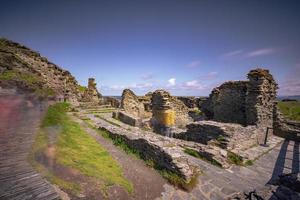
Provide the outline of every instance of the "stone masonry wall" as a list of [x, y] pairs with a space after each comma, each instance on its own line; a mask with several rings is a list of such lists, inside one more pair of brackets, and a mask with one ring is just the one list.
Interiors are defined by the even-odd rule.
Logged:
[[175, 135], [176, 138], [192, 141], [198, 142], [204, 144], [212, 144], [228, 150], [237, 152], [242, 151], [249, 148], [254, 145], [258, 144], [258, 142], [263, 142], [264, 132], [262, 129], [259, 129], [255, 126], [249, 126], [245, 127], [238, 124], [230, 123], [225, 123], [213, 121], [200, 121], [198, 122], [194, 122], [187, 125], [187, 131], [179, 134]]
[[99, 104], [102, 97], [102, 96], [98, 91], [96, 85], [95, 79], [93, 78], [89, 78], [88, 81], [88, 87], [84, 92], [82, 99], [83, 102], [92, 102], [98, 104]]
[[254, 70], [251, 70], [248, 74], [249, 83], [248, 83], [246, 100], [245, 105], [246, 103], [246, 124], [251, 125], [256, 125], [264, 127], [273, 127], [273, 112], [274, 106], [276, 99], [276, 91], [278, 87], [276, 82], [274, 81], [273, 77], [268, 70], [258, 69]]
[[257, 125], [263, 127], [272, 127], [274, 102], [275, 102], [276, 96], [277, 85], [269, 71], [264, 69], [257, 69], [249, 71], [248, 75], [249, 81], [235, 81], [227, 82], [214, 89], [207, 100], [201, 104], [201, 111], [210, 119], [222, 122], [238, 123], [244, 125]]
[[142, 117], [145, 111], [144, 106], [139, 100], [139, 98], [129, 89], [125, 89], [122, 94], [121, 104], [121, 108], [127, 113], [135, 117]]

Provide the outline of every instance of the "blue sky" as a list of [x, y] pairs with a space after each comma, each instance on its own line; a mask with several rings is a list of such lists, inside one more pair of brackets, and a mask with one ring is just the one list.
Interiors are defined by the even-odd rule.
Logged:
[[100, 91], [105, 95], [120, 95], [124, 88], [130, 88], [138, 94], [142, 94], [160, 88], [168, 89], [173, 95], [193, 95], [197, 96], [208, 95], [212, 88], [227, 80], [245, 80], [248, 71], [257, 66], [261, 66], [270, 70], [279, 84], [279, 95], [300, 94], [300, 1], [268, 0], [228, 0], [224, 1], [210, 0], [164, 0], [110, 1], [72, 0], [60, 1], [56, 0], [39, 1], [3, 0], [0, 6], [0, 36], [19, 42], [39, 52], [53, 62], [71, 72], [82, 85], [86, 85], [88, 77], [95, 77]]

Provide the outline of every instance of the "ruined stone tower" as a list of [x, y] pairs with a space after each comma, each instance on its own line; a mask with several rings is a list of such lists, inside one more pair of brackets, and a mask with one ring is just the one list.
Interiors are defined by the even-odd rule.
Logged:
[[100, 102], [102, 98], [102, 96], [98, 91], [96, 87], [95, 79], [93, 78], [89, 78], [88, 81], [88, 87], [85, 91], [83, 97], [83, 101], [86, 102], [100, 103]]
[[247, 92], [245, 101], [246, 115], [246, 124], [251, 125], [256, 125], [264, 127], [273, 127], [273, 112], [274, 106], [276, 99], [276, 91], [278, 87], [276, 82], [274, 81], [273, 77], [269, 72], [269, 70], [261, 69], [254, 69], [256, 70], [251, 70], [248, 74], [249, 81], [247, 85]]
[[163, 90], [156, 90], [152, 95], [151, 103], [152, 107], [152, 111], [153, 115], [152, 120], [152, 124], [154, 128], [155, 131], [161, 134], [168, 136], [170, 136], [171, 132], [171, 128], [175, 125], [175, 110], [174, 112], [171, 108], [170, 100], [169, 102], [170, 95], [169, 93]]

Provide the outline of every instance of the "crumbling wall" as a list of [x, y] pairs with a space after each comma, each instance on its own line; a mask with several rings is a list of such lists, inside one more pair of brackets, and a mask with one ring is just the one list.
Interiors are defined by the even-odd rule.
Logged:
[[238, 123], [244, 125], [257, 125], [263, 127], [272, 127], [273, 117], [273, 109], [276, 96], [277, 85], [269, 71], [264, 69], [256, 69], [250, 71], [248, 74], [249, 81], [233, 81], [227, 82], [216, 88], [214, 88], [208, 99], [201, 105], [201, 111], [210, 119], [222, 122]]
[[259, 129], [255, 126], [249, 126], [245, 127], [241, 125], [232, 123], [225, 123], [213, 121], [200, 121], [198, 122], [194, 122], [187, 125], [187, 131], [179, 134], [175, 135], [176, 138], [197, 142], [204, 144], [210, 144], [215, 145], [228, 150], [234, 150], [235, 152], [242, 151], [251, 147], [259, 143], [262, 143], [264, 134], [264, 129]]
[[134, 92], [129, 89], [124, 89], [126, 90], [123, 90], [121, 102], [121, 108], [127, 113], [135, 117], [141, 117], [145, 111], [144, 109], [144, 105], [141, 103], [140, 103], [139, 99], [134, 93]]
[[197, 108], [199, 107], [199, 103], [201, 99], [198, 97], [192, 97], [180, 96], [176, 98], [181, 101], [189, 108]]
[[85, 90], [83, 94], [82, 99], [81, 101], [85, 102], [89, 102], [97, 104], [99, 104], [101, 99], [102, 99], [102, 95], [98, 92], [96, 85], [95, 79], [93, 78], [89, 78], [88, 81], [88, 86], [86, 90]]
[[249, 80], [247, 88], [246, 105], [246, 124], [251, 125], [256, 125], [264, 127], [273, 127], [273, 112], [274, 106], [276, 99], [276, 91], [278, 87], [273, 77], [269, 72], [269, 70], [260, 69], [251, 70], [248, 74], [248, 78]]
[[[189, 110], [187, 106], [181, 101], [178, 99], [176, 98], [178, 97], [171, 96], [169, 92], [162, 90], [156, 90], [152, 95], [152, 99], [151, 103], [152, 107], [152, 112], [155, 112], [156, 109], [161, 110], [161, 108], [159, 108], [163, 103], [164, 102], [160, 102], [164, 99], [162, 98], [168, 99], [167, 106], [169, 106], [169, 109], [173, 110], [175, 113], [175, 125], [178, 127], [186, 127], [184, 126], [192, 121], [188, 114]], [[157, 109], [156, 107], [157, 105], [158, 107]]]
[[111, 107], [118, 108], [120, 107], [120, 101], [118, 99], [111, 97], [105, 97], [103, 98], [104, 104], [107, 104], [111, 106]]

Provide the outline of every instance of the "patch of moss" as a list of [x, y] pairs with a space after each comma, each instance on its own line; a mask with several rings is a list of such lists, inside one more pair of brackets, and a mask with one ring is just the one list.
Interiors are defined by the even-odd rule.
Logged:
[[239, 165], [243, 165], [243, 158], [240, 156], [232, 152], [228, 151], [227, 156], [227, 158], [228, 162], [234, 164]]
[[79, 85], [78, 88], [79, 91], [81, 92], [85, 92], [87, 89], [87, 87]]
[[211, 157], [207, 155], [207, 156], [202, 155], [197, 151], [193, 149], [187, 148], [186, 149], [185, 147], [184, 152], [194, 157], [199, 158], [202, 160], [203, 160], [212, 164], [213, 165], [217, 166], [218, 167], [222, 167], [222, 165], [217, 161], [211, 158], [209, 158]]
[[54, 96], [55, 94], [54, 90], [46, 86], [45, 85], [41, 78], [36, 75], [25, 71], [21, 71], [14, 69], [10, 70], [7, 70], [0, 74], [0, 80], [7, 81], [13, 81], [22, 82], [25, 84], [37, 94], [37, 95], [42, 96]]
[[251, 160], [247, 160], [244, 164], [246, 166], [250, 166], [254, 164], [255, 163]]

